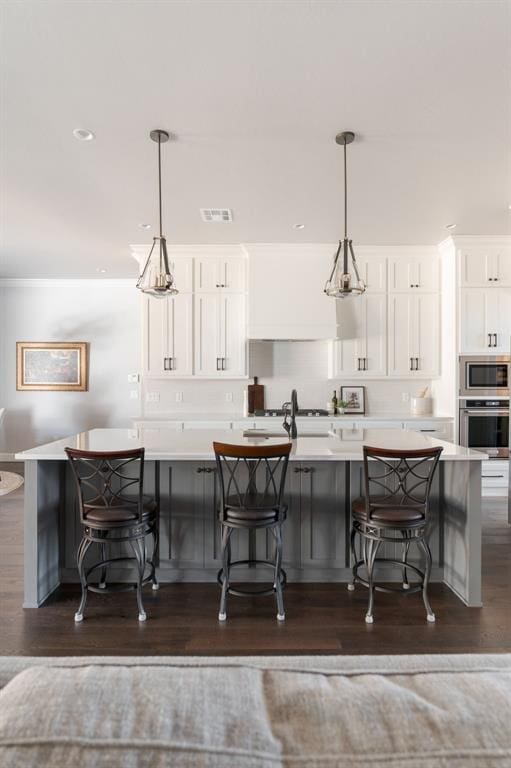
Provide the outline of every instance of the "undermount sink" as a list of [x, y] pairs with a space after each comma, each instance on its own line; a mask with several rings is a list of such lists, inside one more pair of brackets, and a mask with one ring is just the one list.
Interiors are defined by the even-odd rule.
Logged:
[[[289, 438], [285, 430], [276, 431], [263, 429], [248, 429], [243, 432], [243, 437], [273, 438], [281, 438], [287, 441]], [[306, 431], [302, 432], [298, 432], [298, 438], [327, 438], [332, 436], [329, 431], [317, 432], [309, 432]]]

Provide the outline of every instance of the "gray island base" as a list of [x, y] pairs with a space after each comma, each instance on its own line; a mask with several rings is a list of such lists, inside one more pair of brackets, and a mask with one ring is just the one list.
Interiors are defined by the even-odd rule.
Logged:
[[[216, 518], [218, 491], [212, 440], [231, 443], [262, 444], [285, 442], [286, 438], [244, 437], [243, 432], [210, 430], [175, 431], [163, 429], [95, 429], [17, 454], [25, 463], [24, 554], [24, 608], [39, 608], [60, 584], [79, 582], [75, 558], [81, 532], [74, 489], [64, 451], [65, 446], [94, 451], [118, 451], [145, 446], [145, 493], [154, 495], [159, 503], [160, 542], [158, 576], [160, 582], [215, 582], [220, 565], [219, 527]], [[348, 582], [352, 576], [349, 542], [351, 500], [362, 495], [362, 445], [406, 450], [437, 446], [444, 448], [432, 489], [432, 515], [430, 541], [433, 557], [432, 581], [443, 582], [469, 607], [481, 607], [481, 463], [487, 455], [414, 432], [391, 430], [336, 430], [323, 437], [299, 437], [294, 441], [287, 482], [288, 517], [284, 527], [284, 567], [290, 582]], [[269, 558], [272, 542], [266, 531], [257, 531], [254, 536], [242, 531], [233, 543], [233, 559]], [[267, 573], [249, 569], [236, 569], [239, 580], [267, 580]], [[131, 571], [127, 568], [109, 573], [110, 581], [131, 580]], [[401, 580], [400, 569], [385, 568], [385, 580]], [[387, 545], [386, 557], [396, 556], [393, 545]]]

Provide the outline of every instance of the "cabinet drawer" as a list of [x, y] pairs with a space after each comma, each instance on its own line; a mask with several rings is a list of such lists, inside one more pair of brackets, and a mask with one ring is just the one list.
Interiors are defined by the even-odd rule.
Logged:
[[509, 465], [507, 461], [486, 461], [482, 463], [482, 475], [481, 473], [483, 487], [494, 487], [507, 486], [509, 482]]
[[404, 422], [404, 428], [413, 431], [421, 432], [427, 436], [436, 437], [440, 439], [447, 440], [451, 438], [451, 422], [420, 421], [410, 421], [408, 422]]
[[402, 429], [402, 422], [393, 420], [384, 421], [378, 420], [361, 420], [355, 423], [355, 429]]
[[188, 421], [183, 424], [184, 430], [231, 430], [231, 421]]

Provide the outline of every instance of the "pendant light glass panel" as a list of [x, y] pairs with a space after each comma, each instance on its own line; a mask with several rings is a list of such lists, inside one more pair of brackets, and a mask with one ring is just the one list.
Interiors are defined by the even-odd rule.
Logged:
[[137, 283], [137, 287], [143, 292], [155, 297], [160, 298], [170, 295], [177, 294], [178, 290], [174, 286], [174, 279], [169, 267], [168, 260], [166, 241], [164, 237], [155, 237], [148, 257], [145, 264], [144, 269]]

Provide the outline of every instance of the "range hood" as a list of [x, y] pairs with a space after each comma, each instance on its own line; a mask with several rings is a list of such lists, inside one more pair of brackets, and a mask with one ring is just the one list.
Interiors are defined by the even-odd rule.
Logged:
[[274, 244], [254, 244], [245, 246], [249, 256], [249, 293], [248, 338], [254, 340], [311, 341], [337, 338], [336, 302], [324, 294], [324, 277], [331, 268], [335, 244]]

